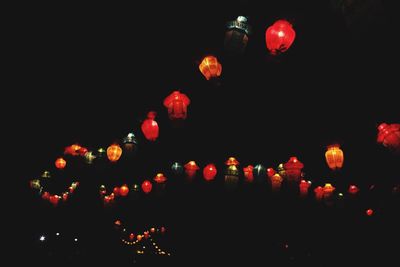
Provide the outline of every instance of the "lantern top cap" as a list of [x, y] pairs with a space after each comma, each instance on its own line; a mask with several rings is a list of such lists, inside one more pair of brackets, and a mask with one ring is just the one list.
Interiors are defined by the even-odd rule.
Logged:
[[229, 166], [232, 165], [238, 165], [239, 163], [236, 159], [235, 157], [229, 157], [227, 161], [224, 163]]
[[186, 165], [185, 163], [185, 168], [191, 170], [198, 170], [199, 168], [197, 165], [195, 161], [189, 161]]
[[187, 96], [186, 94], [180, 93], [180, 91], [176, 90], [175, 90], [168, 96], [164, 99], [163, 104], [166, 108], [167, 107], [172, 103], [175, 101], [183, 101], [183, 102], [186, 106], [190, 104], [190, 100]]
[[378, 127], [379, 130], [382, 130], [388, 126], [386, 123], [381, 123]]
[[330, 144], [332, 145], [328, 145], [327, 148], [327, 149], [340, 148], [340, 144]]
[[150, 111], [149, 113], [148, 111], [147, 118], [147, 119], [151, 119], [151, 120], [155, 119], [155, 118], [157, 114], [155, 111]]
[[251, 34], [251, 26], [247, 24], [248, 20], [247, 17], [243, 16], [239, 16], [235, 19], [237, 20], [229, 21], [226, 25], [227, 29], [236, 29], [240, 30], [244, 32], [248, 35]]

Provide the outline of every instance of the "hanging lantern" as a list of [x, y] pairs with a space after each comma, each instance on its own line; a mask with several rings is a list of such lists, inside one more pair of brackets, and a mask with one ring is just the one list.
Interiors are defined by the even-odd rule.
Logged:
[[87, 152], [84, 156], [84, 158], [87, 164], [92, 164], [93, 162], [96, 158], [96, 157], [92, 151]]
[[194, 177], [196, 174], [197, 170], [199, 170], [199, 168], [196, 163], [195, 161], [190, 161], [183, 167], [185, 167], [185, 171], [186, 175], [190, 178]]
[[56, 195], [50, 195], [49, 200], [50, 202], [53, 206], [57, 206], [61, 198], [60, 196]]
[[214, 179], [217, 174], [217, 170], [215, 165], [213, 164], [209, 164], [205, 166], [203, 170], [203, 176], [206, 181], [210, 181]]
[[235, 157], [229, 157], [227, 161], [224, 163], [228, 166], [235, 165], [235, 166], [239, 165], [239, 163], [236, 159]]
[[80, 147], [77, 151], [78, 155], [80, 156], [84, 156], [88, 151], [89, 150], [85, 147]]
[[236, 188], [238, 183], [239, 177], [239, 170], [236, 165], [229, 165], [226, 171], [224, 179], [225, 180], [225, 184], [228, 189], [232, 189]]
[[66, 147], [65, 146], [64, 153], [64, 154], [68, 155], [77, 156], [80, 154], [78, 152], [81, 147], [81, 146], [77, 144], [73, 144], [73, 145]]
[[142, 235], [137, 235], [136, 239], [137, 237], [137, 241], [141, 241], [143, 237]]
[[134, 240], [135, 236], [133, 233], [130, 233], [129, 236], [129, 240], [132, 241]]
[[277, 170], [280, 176], [285, 179], [286, 177], [287, 179], [286, 172], [284, 166], [284, 164], [282, 163], [280, 163], [277, 168]]
[[50, 196], [50, 193], [46, 191], [44, 192], [43, 192], [42, 196], [41, 196], [43, 200], [49, 200]]
[[372, 216], [374, 212], [373, 209], [368, 209], [367, 208], [366, 213], [368, 216]]
[[146, 180], [141, 184], [143, 185], [141, 185], [143, 192], [147, 194], [151, 192], [152, 188], [152, 183], [150, 181]]
[[156, 112], [152, 111], [150, 111], [147, 115], [147, 119], [143, 121], [142, 126], [141, 124], [141, 129], [146, 139], [150, 141], [154, 141], [158, 138], [159, 134], [159, 128], [158, 123], [154, 120], [156, 116]]
[[101, 185], [99, 189], [99, 190], [100, 195], [104, 195], [108, 192], [106, 192], [106, 188], [105, 185]]
[[151, 233], [155, 233], [156, 231], [157, 230], [153, 227], [149, 229], [151, 230], [150, 231]]
[[323, 188], [323, 197], [326, 199], [331, 198], [333, 193], [336, 188], [331, 185], [330, 183], [326, 183], [324, 187]]
[[135, 148], [137, 144], [137, 140], [134, 134], [129, 132], [127, 136], [123, 138], [123, 141], [124, 149], [128, 151], [133, 151]]
[[322, 200], [322, 199], [324, 195], [324, 188], [320, 186], [319, 186], [315, 188], [314, 191], [316, 200], [318, 201]]
[[253, 172], [254, 167], [252, 165], [248, 165], [248, 166], [243, 168], [244, 175], [245, 179], [245, 181], [250, 183], [253, 182], [254, 179]]
[[144, 236], [145, 239], [148, 239], [150, 235], [149, 236], [149, 231], [145, 231], [143, 236]]
[[171, 120], [175, 120], [179, 119], [182, 120], [186, 119], [187, 115], [187, 107], [190, 103], [190, 99], [184, 94], [179, 92], [180, 91], [173, 91], [170, 95], [165, 98], [163, 104], [168, 110], [168, 115]]
[[183, 168], [182, 164], [181, 164], [178, 162], [174, 162], [171, 167], [172, 172], [176, 175], [178, 175], [182, 174], [183, 170]]
[[358, 193], [359, 192], [359, 188], [355, 185], [350, 185], [348, 191], [350, 194], [354, 195]]
[[162, 184], [166, 182], [167, 180], [167, 179], [164, 175], [163, 173], [158, 173], [154, 178], [153, 180], [158, 184]]
[[271, 185], [272, 191], [276, 191], [275, 192], [280, 190], [283, 180], [283, 179], [279, 174], [275, 174], [270, 178], [271, 180]]
[[206, 56], [202, 61], [200, 65], [199, 64], [199, 68], [201, 72], [207, 80], [210, 80], [212, 78], [216, 78], [220, 76], [222, 71], [222, 67], [217, 58], [213, 56]]
[[306, 197], [308, 194], [309, 187], [311, 186], [311, 181], [301, 180], [299, 186], [299, 190], [301, 198], [302, 197]]
[[113, 189], [113, 193], [115, 196], [119, 196], [120, 194], [120, 188], [118, 187], [114, 187]]
[[338, 144], [333, 145], [329, 146], [328, 146], [327, 150], [325, 154], [326, 161], [330, 169], [334, 170], [342, 168], [344, 160], [344, 157], [343, 152]]
[[62, 200], [65, 202], [68, 200], [69, 194], [68, 192], [64, 192], [62, 196]]
[[64, 169], [67, 163], [63, 158], [58, 158], [55, 162], [55, 164], [56, 168], [60, 169]]
[[128, 195], [129, 191], [129, 187], [125, 184], [123, 185], [119, 188], [119, 195], [124, 197]]
[[266, 44], [269, 51], [272, 55], [276, 55], [284, 52], [293, 44], [296, 34], [292, 26], [288, 21], [284, 20], [278, 20], [271, 26], [266, 30]]
[[386, 147], [395, 151], [400, 152], [400, 124], [389, 124], [383, 123], [378, 126], [379, 133], [378, 131], [377, 142], [381, 143]]
[[243, 16], [238, 16], [236, 20], [228, 22], [226, 26], [227, 30], [225, 34], [224, 46], [228, 51], [233, 52], [240, 53], [244, 52], [248, 42], [248, 37], [251, 32], [251, 28], [247, 22], [247, 18]]
[[122, 150], [120, 146], [116, 144], [113, 144], [107, 148], [107, 155], [108, 159], [112, 162], [115, 162], [119, 160], [122, 154]]
[[33, 179], [35, 180], [31, 180], [30, 183], [30, 187], [33, 189], [38, 190], [42, 188], [41, 183], [39, 179]]
[[301, 176], [301, 171], [304, 166], [304, 164], [299, 161], [296, 157], [290, 157], [289, 161], [287, 163], [283, 164], [284, 170], [285, 168], [285, 173], [288, 180], [289, 181], [295, 181], [295, 182], [299, 181], [299, 180]]
[[253, 175], [256, 182], [262, 182], [266, 181], [266, 171], [265, 167], [261, 164], [257, 164], [254, 168], [253, 171]]
[[267, 175], [270, 179], [275, 173], [276, 175], [276, 172], [273, 168], [269, 168], [265, 171], [267, 171]]
[[97, 151], [97, 155], [99, 158], [103, 158], [106, 154], [106, 150], [105, 149], [100, 147]]

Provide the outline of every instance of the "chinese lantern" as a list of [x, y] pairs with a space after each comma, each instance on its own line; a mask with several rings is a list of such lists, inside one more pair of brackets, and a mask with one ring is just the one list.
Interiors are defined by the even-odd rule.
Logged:
[[97, 151], [97, 155], [99, 158], [103, 158], [105, 156], [106, 152], [106, 150], [105, 149], [100, 147]]
[[80, 147], [77, 151], [78, 155], [80, 156], [84, 156], [88, 151], [89, 150], [85, 147]]
[[113, 192], [115, 196], [119, 196], [120, 194], [120, 188], [118, 187], [114, 187], [113, 190]]
[[151, 233], [155, 233], [156, 230], [153, 226], [150, 230]]
[[134, 134], [129, 132], [127, 136], [123, 138], [123, 142], [124, 148], [125, 149], [128, 151], [133, 151], [135, 148], [137, 144], [137, 140]]
[[325, 198], [329, 198], [331, 197], [333, 193], [336, 188], [331, 185], [330, 183], [326, 183], [324, 187], [323, 188], [323, 197]]
[[253, 171], [253, 175], [256, 182], [261, 182], [266, 181], [266, 171], [265, 167], [261, 164], [258, 164], [254, 167]]
[[56, 195], [50, 195], [49, 200], [52, 205], [53, 203], [53, 206], [57, 206], [61, 198], [60, 196]]
[[229, 157], [227, 161], [225, 163], [227, 166], [236, 165], [234, 166], [239, 165], [239, 163], [236, 159], [235, 157]]
[[145, 239], [148, 239], [150, 235], [149, 236], [149, 231], [145, 231], [143, 235]]
[[251, 32], [251, 28], [247, 22], [247, 18], [243, 16], [238, 16], [236, 20], [229, 21], [226, 26], [227, 30], [225, 34], [224, 46], [228, 51], [233, 52], [240, 53], [244, 52], [248, 42], [248, 37]]
[[267, 28], [266, 33], [266, 44], [269, 51], [272, 55], [276, 55], [286, 51], [293, 43], [296, 35], [294, 30], [292, 26], [288, 21], [284, 20], [278, 20], [271, 26]]
[[344, 160], [344, 156], [343, 152], [338, 144], [333, 145], [329, 146], [328, 146], [327, 150], [325, 154], [326, 161], [330, 169], [334, 170], [342, 168]]
[[283, 165], [287, 179], [290, 181], [296, 181], [296, 182], [300, 179], [301, 175], [301, 171], [304, 166], [304, 164], [299, 161], [296, 157], [290, 157], [289, 161], [284, 164]]
[[56, 168], [60, 169], [64, 169], [67, 163], [63, 158], [58, 158], [55, 162], [55, 164]]
[[214, 179], [217, 173], [217, 170], [215, 165], [213, 164], [209, 164], [205, 166], [203, 170], [203, 174], [204, 178], [206, 181], [210, 181]]
[[114, 222], [115, 226], [121, 226], [121, 221], [119, 220], [117, 220]]
[[100, 195], [105, 195], [106, 193], [106, 189], [105, 185], [101, 185], [99, 191]]
[[171, 120], [175, 120], [179, 119], [183, 120], [186, 119], [187, 115], [187, 107], [190, 103], [190, 99], [184, 94], [179, 92], [180, 91], [173, 91], [170, 95], [165, 98], [163, 104], [166, 107], [168, 111], [168, 115]]
[[64, 192], [62, 196], [62, 199], [64, 202], [68, 200], [69, 193], [68, 192]]
[[367, 211], [366, 209], [366, 213], [368, 216], [372, 216], [374, 212], [373, 209], [368, 209]]
[[160, 233], [165, 233], [166, 231], [166, 229], [163, 225], [160, 230], [162, 232]]
[[356, 185], [350, 185], [348, 191], [350, 194], [354, 195], [358, 193], [359, 189]]
[[270, 178], [271, 180], [271, 185], [272, 191], [279, 191], [281, 187], [282, 181], [283, 183], [283, 179], [279, 174], [275, 174]]
[[143, 237], [142, 235], [137, 235], [136, 239], [137, 237], [137, 241], [141, 241]]
[[383, 123], [378, 126], [379, 133], [378, 131], [377, 141], [378, 143], [382, 143], [384, 146], [394, 150], [395, 151], [399, 152], [400, 150], [400, 124], [389, 124]]
[[200, 65], [199, 64], [199, 68], [201, 72], [205, 77], [208, 80], [212, 79], [210, 78], [215, 78], [220, 76], [222, 71], [222, 67], [217, 58], [213, 56], [206, 56], [202, 61]]
[[178, 175], [182, 174], [183, 170], [183, 166], [178, 162], [174, 162], [171, 167], [172, 172], [176, 175]]
[[194, 177], [196, 175], [196, 171], [200, 169], [199, 168], [196, 163], [195, 161], [189, 161], [188, 163], [184, 165], [185, 169], [185, 171], [186, 175], [190, 178]]
[[320, 186], [319, 186], [315, 188], [314, 191], [316, 200], [318, 201], [322, 200], [322, 199], [324, 195], [324, 188]]
[[46, 191], [44, 193], [43, 191], [42, 197], [41, 195], [42, 199], [47, 200], [49, 200], [50, 196], [50, 193]]
[[128, 195], [129, 191], [129, 189], [127, 185], [126, 184], [122, 185], [119, 189], [119, 195], [124, 197]]
[[141, 124], [141, 129], [146, 139], [150, 141], [154, 141], [158, 138], [159, 134], [159, 128], [158, 123], [154, 120], [156, 116], [156, 112], [152, 111], [150, 111], [147, 115], [147, 119], [143, 121], [142, 126]]
[[267, 171], [267, 175], [270, 179], [276, 172], [273, 168], [268, 168]]
[[150, 181], [146, 180], [141, 184], [143, 185], [141, 185], [143, 192], [147, 194], [151, 192], [152, 188], [152, 183]]
[[79, 155], [78, 152], [81, 147], [81, 146], [77, 144], [73, 144], [73, 145], [67, 147], [66, 146], [64, 150], [64, 154], [75, 156], [78, 156]]
[[236, 165], [229, 165], [226, 171], [225, 176], [225, 184], [228, 188], [229, 189], [233, 189], [237, 186], [239, 178], [239, 170]]
[[41, 183], [39, 179], [35, 179], [30, 181], [30, 186], [32, 189], [39, 190], [41, 187], [42, 189]]
[[302, 197], [306, 197], [308, 193], [308, 190], [311, 185], [311, 181], [301, 180], [299, 186], [299, 190], [301, 198]]
[[129, 238], [130, 241], [133, 241], [135, 237], [136, 236], [132, 233], [130, 233]]
[[96, 158], [96, 157], [92, 151], [87, 152], [84, 156], [85, 162], [88, 164], [92, 164], [93, 162]]
[[120, 146], [116, 144], [113, 144], [107, 148], [107, 155], [108, 159], [112, 162], [115, 162], [119, 160], [122, 154], [122, 150]]
[[253, 182], [254, 179], [253, 172], [254, 167], [252, 165], [248, 165], [248, 166], [243, 168], [244, 175], [246, 183], [247, 182]]
[[164, 175], [163, 173], [158, 173], [154, 178], [153, 180], [158, 184], [162, 184], [166, 182], [167, 180], [167, 179]]
[[286, 172], [284, 166], [284, 164], [282, 163], [280, 163], [277, 168], [277, 170], [280, 176], [285, 179], [286, 177]]

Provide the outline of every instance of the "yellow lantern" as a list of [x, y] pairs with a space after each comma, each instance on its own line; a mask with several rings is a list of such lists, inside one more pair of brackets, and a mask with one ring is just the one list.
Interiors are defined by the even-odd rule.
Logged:
[[107, 155], [108, 159], [112, 162], [114, 162], [118, 161], [122, 154], [122, 149], [119, 145], [115, 144], [113, 144], [107, 148]]
[[329, 146], [328, 146], [327, 150], [325, 154], [326, 161], [330, 169], [334, 170], [342, 168], [344, 160], [344, 156], [343, 152], [338, 144], [333, 145]]
[[206, 56], [202, 61], [200, 65], [199, 64], [199, 68], [201, 72], [205, 77], [208, 81], [209, 80], [212, 78], [219, 77], [221, 74], [222, 70], [222, 66], [218, 61], [216, 57], [212, 56]]

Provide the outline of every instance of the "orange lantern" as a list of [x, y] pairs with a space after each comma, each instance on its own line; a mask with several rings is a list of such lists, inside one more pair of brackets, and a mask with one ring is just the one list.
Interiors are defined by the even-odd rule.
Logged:
[[239, 165], [239, 163], [236, 159], [235, 157], [229, 157], [227, 161], [225, 163], [227, 166], [236, 165], [234, 166]]
[[129, 238], [130, 241], [133, 241], [135, 237], [134, 233], [130, 233]]
[[150, 141], [154, 141], [158, 138], [159, 134], [159, 128], [158, 123], [154, 120], [156, 116], [157, 113], [153, 111], [150, 111], [147, 115], [147, 119], [143, 121], [142, 126], [141, 124], [141, 129], [146, 139]]
[[196, 175], [196, 171], [200, 169], [199, 168], [195, 161], [189, 161], [188, 163], [184, 165], [186, 175], [190, 178], [194, 177]]
[[66, 154], [74, 156], [78, 156], [79, 154], [78, 152], [81, 148], [81, 146], [77, 144], [73, 144], [73, 145], [66, 147], [65, 146], [64, 153], [65, 154]]
[[118, 191], [119, 195], [124, 197], [128, 195], [129, 191], [129, 189], [127, 185], [125, 184], [121, 186]]
[[300, 162], [297, 158], [298, 157], [290, 157], [289, 161], [284, 164], [283, 165], [283, 166], [285, 170], [286, 176], [289, 181], [297, 181], [300, 179], [301, 175], [301, 171], [304, 166], [304, 164]]
[[222, 71], [222, 66], [218, 61], [216, 57], [212, 56], [206, 56], [202, 61], [200, 65], [199, 64], [199, 68], [201, 72], [205, 77], [208, 80], [212, 79], [210, 78], [215, 78], [220, 76]]
[[119, 160], [122, 154], [122, 149], [119, 145], [115, 144], [113, 144], [107, 148], [107, 155], [108, 159], [112, 162], [115, 162]]
[[282, 181], [283, 183], [283, 179], [279, 174], [275, 174], [270, 178], [271, 180], [271, 187], [273, 191], [279, 191], [281, 187]]
[[379, 133], [378, 131], [377, 143], [381, 143], [386, 147], [387, 147], [396, 151], [400, 151], [400, 124], [389, 124], [383, 123], [378, 126]]
[[62, 158], [58, 158], [55, 162], [55, 166], [59, 169], [64, 169], [66, 165], [67, 162]]
[[343, 152], [338, 144], [336, 144], [328, 146], [327, 150], [325, 154], [326, 161], [330, 169], [334, 170], [342, 168], [344, 160], [344, 156]]
[[173, 91], [170, 95], [165, 98], [163, 104], [168, 110], [168, 115], [171, 120], [175, 120], [179, 119], [183, 120], [186, 119], [187, 115], [187, 107], [190, 103], [190, 99], [184, 94], [179, 92], [180, 91]]

